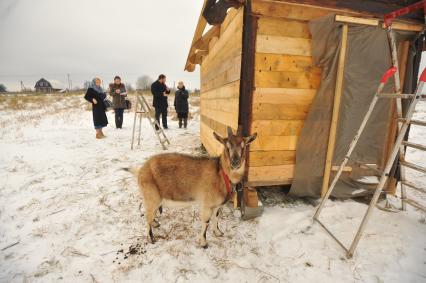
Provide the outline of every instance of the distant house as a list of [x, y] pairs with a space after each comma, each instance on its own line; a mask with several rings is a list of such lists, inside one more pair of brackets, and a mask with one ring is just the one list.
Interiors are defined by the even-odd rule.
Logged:
[[43, 78], [40, 79], [40, 80], [36, 82], [35, 87], [35, 91], [38, 92], [48, 93], [57, 91], [61, 90], [57, 88], [53, 88], [52, 84], [50, 82]]

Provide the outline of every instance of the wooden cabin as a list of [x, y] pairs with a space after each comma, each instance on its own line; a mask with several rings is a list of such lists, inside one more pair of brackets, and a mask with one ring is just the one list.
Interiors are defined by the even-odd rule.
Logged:
[[[213, 130], [226, 136], [226, 126], [230, 126], [236, 132], [238, 128], [245, 134], [258, 133], [258, 138], [249, 148], [247, 186], [279, 185], [291, 184], [294, 173], [297, 141], [312, 101], [321, 82], [321, 70], [313, 65], [311, 54], [311, 37], [308, 21], [334, 13], [344, 22], [355, 24], [382, 24], [383, 14], [401, 8], [400, 2], [406, 5], [417, 1], [358, 1], [273, 1], [269, 0], [219, 1], [214, 8], [214, 1], [206, 0], [196, 28], [185, 69], [190, 72], [194, 71], [196, 65], [200, 66], [201, 99], [200, 106], [201, 121], [200, 130], [202, 143], [210, 154], [215, 155], [221, 153], [222, 147], [213, 137]], [[394, 29], [418, 31], [423, 29], [422, 25], [409, 19], [394, 22]], [[209, 12], [214, 25], [207, 28], [206, 16]]]
[[50, 82], [43, 78], [42, 78], [36, 82], [35, 87], [34, 87], [36, 92], [49, 93], [54, 91], [54, 90], [51, 83]]

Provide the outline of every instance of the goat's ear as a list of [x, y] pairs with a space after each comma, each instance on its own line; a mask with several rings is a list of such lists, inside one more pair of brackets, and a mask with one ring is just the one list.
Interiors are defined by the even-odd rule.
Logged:
[[218, 134], [215, 132], [213, 132], [213, 134], [216, 140], [223, 144], [225, 143], [223, 138]]
[[257, 133], [255, 133], [252, 135], [244, 138], [246, 145], [247, 145], [251, 143], [257, 138]]

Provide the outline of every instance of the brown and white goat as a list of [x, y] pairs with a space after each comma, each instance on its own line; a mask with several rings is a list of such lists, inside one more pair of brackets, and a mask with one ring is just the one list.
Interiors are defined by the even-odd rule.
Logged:
[[232, 133], [232, 129], [228, 127], [228, 136], [224, 138], [214, 132], [214, 137], [225, 147], [220, 157], [199, 157], [175, 153], [168, 153], [156, 155], [147, 160], [142, 167], [128, 169], [138, 177], [138, 185], [143, 198], [147, 228], [147, 237], [151, 244], [155, 241], [152, 228], [159, 225], [155, 220], [156, 210], [162, 211], [162, 206], [176, 203], [185, 204], [198, 203], [200, 210], [200, 217], [202, 224], [200, 236], [200, 244], [203, 248], [207, 248], [206, 233], [211, 218], [215, 236], [222, 236], [223, 234], [218, 227], [218, 220], [219, 208], [229, 200], [231, 183], [236, 184], [241, 181], [245, 173], [246, 153], [246, 147], [256, 139], [257, 133], [247, 137], [236, 136]]

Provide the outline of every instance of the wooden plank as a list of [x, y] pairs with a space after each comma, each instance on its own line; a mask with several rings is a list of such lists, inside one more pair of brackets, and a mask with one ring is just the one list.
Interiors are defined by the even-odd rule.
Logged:
[[204, 67], [207, 68], [211, 67], [210, 64], [221, 58], [218, 54], [227, 54], [232, 51], [228, 50], [241, 49], [242, 43], [242, 33], [243, 15], [243, 11], [244, 10], [240, 9], [235, 17], [231, 22], [226, 30], [222, 33], [217, 42], [209, 53], [206, 59], [203, 63]]
[[[346, 166], [343, 168], [343, 172], [352, 172], [352, 167], [348, 166]], [[340, 167], [341, 166], [332, 166], [331, 169], [333, 171], [338, 171]]]
[[203, 81], [201, 84], [201, 91], [204, 92], [208, 91], [213, 90], [224, 85], [240, 80], [241, 69], [241, 65], [240, 64], [236, 65], [235, 65], [229, 69], [222, 73], [218, 75], [214, 78], [206, 82]]
[[301, 38], [305, 38], [307, 39], [311, 38], [311, 35], [309, 29], [308, 23], [299, 21], [280, 18], [266, 17], [260, 17], [258, 21], [258, 27], [257, 34], [267, 35], [282, 36]]
[[265, 166], [288, 165], [295, 165], [295, 158], [296, 152], [293, 150], [284, 150], [282, 151], [251, 151], [249, 155], [250, 155], [250, 166], [253, 167]]
[[281, 36], [276, 36], [264, 35], [258, 34], [256, 42], [256, 51], [260, 53], [268, 53], [283, 54], [294, 55], [311, 56], [311, 39], [289, 37]]
[[220, 33], [220, 29], [219, 26], [213, 26], [199, 39], [193, 44], [194, 48], [201, 50], [208, 50], [210, 40], [214, 37], [219, 37]]
[[[201, 115], [200, 117], [200, 121], [202, 122], [210, 128], [215, 131], [219, 134], [223, 136], [226, 136], [227, 134], [227, 127], [230, 125], [226, 125], [219, 122], [204, 115]], [[235, 132], [238, 130], [235, 128], [233, 128], [233, 131]]]
[[[424, 26], [422, 25], [411, 24], [399, 22], [393, 22], [392, 24], [392, 28], [396, 30], [407, 31], [411, 31], [420, 32], [423, 30]], [[385, 28], [385, 26], [383, 23], [382, 27]]]
[[255, 86], [262, 88], [289, 88], [312, 89], [316, 89], [319, 87], [321, 79], [321, 74], [318, 72], [304, 73], [306, 72], [285, 72], [263, 71], [259, 71], [255, 73]]
[[253, 105], [253, 120], [305, 120], [307, 114], [309, 110], [310, 105], [280, 104], [257, 103]]
[[286, 184], [290, 182], [294, 175], [294, 165], [280, 165], [276, 166], [271, 166], [253, 167], [249, 167], [248, 172], [248, 182], [266, 182], [264, 181]]
[[[341, 22], [351, 24], [356, 24], [374, 26], [379, 26], [380, 21], [378, 19], [366, 18], [355, 17], [340, 15], [336, 15], [335, 19], [337, 22]], [[401, 22], [395, 22], [392, 24], [392, 28], [396, 30], [409, 31], [415, 31], [419, 32], [423, 30], [423, 25], [405, 23]], [[386, 27], [383, 22], [381, 26], [382, 28], [386, 28]]]
[[291, 19], [298, 20], [308, 21], [313, 19], [322, 17], [331, 13], [333, 11], [319, 7], [310, 6], [287, 3], [275, 1], [254, 1], [252, 4], [252, 9], [254, 14], [256, 14], [270, 17], [285, 18]]
[[252, 123], [251, 132], [263, 136], [299, 136], [302, 128], [303, 128], [304, 120], [254, 120]]
[[213, 133], [215, 131], [203, 123], [200, 123], [200, 131], [201, 139], [202, 143], [208, 152], [210, 156], [219, 156], [223, 150], [223, 146], [214, 138]]
[[371, 19], [355, 17], [340, 15], [336, 15], [335, 17], [335, 21], [338, 22], [348, 23], [357, 24], [374, 26], [378, 26], [379, 24], [379, 20], [375, 19]]
[[202, 114], [223, 124], [228, 125], [235, 129], [239, 128], [238, 127], [238, 112], [234, 113], [225, 112], [216, 110], [202, 108], [200, 111]]
[[336, 83], [334, 99], [332, 117], [329, 136], [324, 174], [321, 192], [321, 197], [324, 197], [328, 189], [331, 171], [332, 161], [334, 152], [336, 136], [338, 120], [339, 119], [340, 103], [343, 90], [343, 86], [344, 70], [346, 53], [347, 45], [348, 25], [344, 24], [342, 29], [341, 40], [341, 46], [339, 56], [338, 67], [336, 79]]
[[253, 103], [259, 103], [282, 104], [310, 105], [312, 102], [317, 90], [315, 89], [307, 89], [285, 88], [256, 88], [254, 94], [254, 98]]
[[238, 51], [237, 55], [230, 53], [225, 57], [221, 63], [222, 64], [218, 64], [213, 68], [201, 67], [201, 84], [205, 83], [217, 77], [221, 74], [227, 72], [228, 72], [234, 68], [237, 67], [237, 71], [241, 69], [241, 55]]
[[298, 137], [296, 136], [258, 136], [258, 137], [250, 146], [250, 151], [273, 151], [292, 150], [296, 150], [296, 146]]
[[204, 109], [208, 109], [221, 111], [233, 113], [237, 111], [238, 111], [239, 100], [236, 98], [232, 99], [219, 99], [201, 100], [200, 103], [200, 108], [204, 110]]
[[256, 53], [255, 58], [255, 67], [256, 71], [277, 71], [300, 72], [313, 72], [320, 73], [320, 68], [313, 66], [312, 57], [296, 55], [280, 54], [260, 53]]
[[211, 90], [210, 91], [202, 92], [200, 96], [200, 100], [211, 99], [226, 99], [239, 98], [239, 91], [240, 81], [237, 81], [230, 83]]

